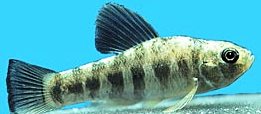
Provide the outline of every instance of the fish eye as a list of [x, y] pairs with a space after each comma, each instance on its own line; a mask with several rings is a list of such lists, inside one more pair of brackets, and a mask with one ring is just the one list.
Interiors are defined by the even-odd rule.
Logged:
[[234, 63], [238, 60], [239, 56], [239, 54], [237, 50], [235, 49], [227, 48], [223, 50], [221, 56], [223, 61], [225, 61], [227, 63]]

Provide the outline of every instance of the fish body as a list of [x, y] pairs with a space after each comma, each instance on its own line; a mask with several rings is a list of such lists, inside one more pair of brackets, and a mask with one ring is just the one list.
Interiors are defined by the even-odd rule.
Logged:
[[158, 36], [157, 32], [141, 17], [137, 14], [119, 5], [109, 3], [102, 8], [98, 16], [96, 23], [96, 37], [95, 39], [96, 49], [102, 53], [113, 53], [116, 55], [87, 64], [76, 68], [60, 72], [55, 71], [26, 63], [18, 60], [10, 60], [8, 70], [7, 81], [10, 111], [18, 113], [40, 113], [58, 109], [65, 105], [87, 101], [106, 101], [109, 106], [112, 102], [115, 104], [125, 105], [134, 104], [141, 101], [160, 101], [165, 99], [174, 98], [178, 99], [183, 97], [189, 95], [191, 99], [187, 99], [183, 104], [190, 101], [194, 95], [206, 92], [228, 86], [241, 76], [252, 65], [254, 58], [250, 51], [233, 43], [224, 41], [214, 41], [182, 36], [166, 37], [162, 38]]
[[[182, 96], [188, 92], [191, 85], [189, 78], [192, 79], [193, 75], [199, 75], [197, 74], [193, 74], [195, 69], [190, 64], [197, 60], [191, 59], [194, 54], [189, 54], [192, 50], [187, 49], [187, 45], [192, 47], [194, 40], [188, 37], [181, 37], [179, 38], [167, 39], [157, 38], [136, 46], [120, 54], [81, 66], [75, 69], [58, 73], [51, 76], [50, 82], [47, 86], [52, 96], [57, 95], [56, 99], [56, 103], [69, 104], [65, 102], [74, 102], [79, 100], [80, 101], [96, 99], [103, 100], [117, 100], [122, 99], [126, 100], [139, 101], [143, 99], [163, 99]], [[181, 49], [186, 49], [187, 54], [183, 52], [184, 56], [176, 53]], [[56, 87], [61, 88], [61, 93], [57, 93]], [[185, 40], [189, 41], [184, 45]], [[174, 48], [177, 46], [181, 48]], [[172, 44], [176, 44], [176, 46]]]
[[[193, 85], [191, 81], [192, 77], [199, 77], [200, 85], [197, 92], [201, 93], [217, 89], [226, 86], [231, 83], [226, 83], [226, 80], [230, 82], [226, 77], [232, 74], [227, 74], [226, 72], [222, 71], [223, 67], [229, 67], [227, 66], [213, 66], [213, 73], [207, 77], [204, 75], [211, 72], [205, 72], [206, 69], [201, 66], [205, 58], [211, 57], [212, 61], [219, 61], [219, 57], [215, 58], [210, 56], [213, 52], [209, 50], [209, 54], [201, 51], [208, 51], [202, 48], [214, 49], [219, 48], [222, 44], [226, 43], [222, 41], [218, 42], [209, 41], [205, 40], [192, 38], [184, 36], [176, 36], [178, 37], [158, 38], [148, 41], [129, 49], [124, 52], [117, 55], [84, 65], [74, 69], [61, 72], [50, 76], [47, 86], [51, 97], [53, 97], [56, 104], [66, 105], [77, 101], [96, 100], [94, 99], [103, 100], [120, 100], [118, 99], [137, 101], [159, 99], [161, 100], [169, 98], [181, 97], [188, 93], [190, 89]], [[231, 67], [230, 69], [224, 68], [228, 70], [233, 70], [239, 66]], [[59, 88], [61, 92], [57, 92], [55, 88]], [[234, 46], [229, 43], [225, 46]], [[179, 50], [185, 50], [182, 52]]]

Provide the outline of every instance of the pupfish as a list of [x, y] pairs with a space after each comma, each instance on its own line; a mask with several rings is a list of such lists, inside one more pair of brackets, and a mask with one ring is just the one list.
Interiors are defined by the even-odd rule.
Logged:
[[71, 104], [89, 101], [96, 102], [97, 105], [107, 108], [133, 104], [143, 102], [145, 108], [152, 108], [163, 100], [173, 98], [178, 101], [163, 112], [172, 112], [183, 108], [187, 103], [191, 101], [196, 94], [204, 93], [225, 87], [233, 83], [250, 68], [254, 60], [253, 54], [248, 50], [234, 43], [226, 41], [218, 41], [182, 36], [160, 37], [153, 27], [139, 15], [121, 5], [113, 3], [108, 3], [100, 9], [96, 22], [95, 45], [97, 50], [104, 54], [114, 54], [110, 57], [106, 58], [89, 63], [79, 67], [59, 72], [46, 68], [24, 62], [19, 60], [11, 59], [9, 61], [8, 71], [6, 80], [8, 96], [9, 108], [11, 113], [42, 113], [59, 109], [64, 106]]

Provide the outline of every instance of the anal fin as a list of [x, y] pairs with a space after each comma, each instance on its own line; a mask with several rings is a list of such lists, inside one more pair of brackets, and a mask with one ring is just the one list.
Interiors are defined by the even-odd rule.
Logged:
[[198, 86], [198, 80], [197, 78], [193, 78], [194, 85], [193, 86], [190, 92], [184, 97], [180, 100], [174, 105], [164, 110], [163, 112], [173, 112], [183, 108], [187, 103], [191, 101], [195, 94], [197, 90]]

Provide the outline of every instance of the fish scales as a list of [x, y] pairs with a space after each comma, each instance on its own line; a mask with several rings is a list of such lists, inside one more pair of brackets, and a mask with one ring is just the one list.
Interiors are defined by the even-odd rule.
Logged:
[[[177, 53], [180, 46], [186, 44], [179, 41], [173, 41], [169, 39], [159, 39], [159, 38], [144, 43], [133, 48], [123, 53], [107, 59], [103, 59], [93, 63], [88, 64], [78, 68], [57, 74], [51, 81], [51, 86], [49, 88], [50, 93], [54, 93], [53, 98], [56, 102], [64, 105], [79, 101], [98, 99], [110, 100], [120, 98], [136, 100], [147, 99], [157, 97], [162, 97], [158, 99], [163, 99], [173, 97], [172, 95], [181, 96], [187, 92], [183, 90], [189, 89], [190, 84], [189, 80], [193, 77], [192, 72], [193, 68], [189, 67], [192, 65], [192, 57], [188, 57], [195, 54], [185, 54], [181, 56]], [[187, 46], [183, 46], [182, 50], [186, 50], [190, 53], [189, 45], [193, 45], [193, 41], [186, 42]], [[159, 53], [166, 53], [163, 55]]]

